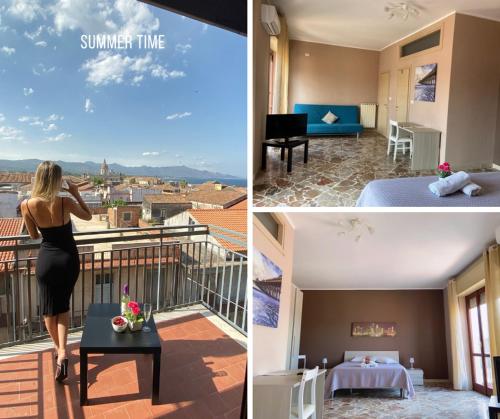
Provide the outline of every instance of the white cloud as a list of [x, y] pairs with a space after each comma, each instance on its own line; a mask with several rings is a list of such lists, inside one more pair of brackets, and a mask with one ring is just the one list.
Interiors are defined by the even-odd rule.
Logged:
[[8, 10], [11, 15], [20, 19], [27, 22], [31, 22], [42, 12], [42, 8], [39, 0], [12, 0], [11, 5]]
[[94, 111], [94, 106], [90, 99], [88, 98], [86, 98], [84, 108], [86, 113], [93, 113]]
[[8, 56], [9, 56], [15, 53], [16, 52], [15, 48], [10, 48], [6, 46], [3, 46], [0, 50], [3, 53]]
[[42, 142], [61, 142], [71, 138], [71, 134], [61, 133], [56, 136], [50, 137], [49, 137], [45, 140]]
[[57, 125], [53, 123], [52, 123], [47, 126], [48, 127], [43, 128], [43, 131], [48, 132], [54, 131], [58, 129]]
[[51, 114], [46, 119], [47, 122], [54, 122], [59, 120], [63, 120], [64, 118], [64, 116], [62, 116], [55, 114]]
[[5, 121], [5, 117], [4, 114], [0, 113], [0, 122], [4, 122]]
[[148, 53], [141, 57], [131, 57], [109, 51], [100, 51], [96, 57], [87, 61], [82, 65], [82, 69], [88, 72], [86, 81], [95, 86], [99, 86], [111, 84], [120, 84], [128, 81], [134, 85], [138, 85], [143, 79], [145, 73], [149, 71], [152, 77], [165, 79], [172, 78], [184, 77], [186, 73], [176, 70], [170, 71], [165, 67], [160, 64], [153, 63], [152, 53]]
[[34, 92], [35, 91], [31, 88], [24, 88], [23, 90], [24, 96], [29, 96], [33, 94]]
[[175, 48], [176, 50], [177, 51], [183, 54], [185, 54], [191, 50], [192, 48], [191, 44], [177, 44]]
[[158, 156], [160, 153], [156, 151], [151, 151], [153, 152], [143, 152], [142, 155], [145, 156]]
[[51, 72], [55, 71], [56, 67], [55, 66], [48, 68], [42, 63], [40, 63], [33, 67], [32, 70], [33, 74], [37, 76], [39, 76], [43, 74], [51, 73]]
[[39, 41], [35, 43], [36, 46], [43, 47], [47, 47], [47, 45], [48, 45], [46, 41]]
[[33, 41], [40, 36], [44, 28], [43, 24], [42, 26], [39, 26], [35, 31], [31, 32], [29, 32], [25, 31], [24, 34], [25, 37]]
[[23, 136], [21, 131], [13, 127], [7, 126], [0, 126], [0, 141], [19, 141], [23, 140]]
[[190, 112], [185, 112], [181, 113], [176, 113], [166, 116], [167, 121], [168, 120], [172, 120], [185, 118], [190, 116], [193, 114]]
[[138, 34], [142, 34], [151, 33], [158, 30], [160, 26], [159, 21], [151, 12], [148, 6], [134, 0], [101, 0], [97, 1], [79, 0], [57, 0], [52, 9], [54, 16], [54, 22], [55, 28], [59, 34], [65, 30], [73, 30], [80, 29], [82, 32], [91, 34], [104, 33], [128, 34], [134, 37]]

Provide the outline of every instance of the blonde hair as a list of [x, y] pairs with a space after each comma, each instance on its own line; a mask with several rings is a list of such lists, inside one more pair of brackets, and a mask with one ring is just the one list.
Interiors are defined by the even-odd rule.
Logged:
[[40, 163], [36, 171], [34, 183], [31, 196], [34, 197], [39, 197], [52, 202], [58, 194], [61, 188], [62, 170], [60, 166], [50, 161], [45, 161]]

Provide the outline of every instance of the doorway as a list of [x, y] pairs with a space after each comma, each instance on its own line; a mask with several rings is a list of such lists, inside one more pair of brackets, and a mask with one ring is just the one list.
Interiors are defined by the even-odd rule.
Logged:
[[396, 116], [398, 122], [407, 122], [408, 116], [409, 87], [410, 81], [410, 68], [404, 68], [397, 71], [397, 85], [396, 108]]
[[473, 385], [474, 390], [485, 395], [490, 396], [493, 390], [492, 371], [489, 335], [485, 287], [465, 297], [466, 298], [467, 316], [469, 335], [470, 356]]
[[379, 133], [386, 137], [388, 136], [387, 127], [388, 118], [389, 112], [389, 90], [390, 76], [389, 71], [385, 73], [381, 73], [379, 78], [378, 97], [378, 109], [377, 128]]

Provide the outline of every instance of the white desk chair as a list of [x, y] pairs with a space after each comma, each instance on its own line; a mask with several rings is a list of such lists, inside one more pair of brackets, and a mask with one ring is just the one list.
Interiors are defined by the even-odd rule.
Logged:
[[[298, 396], [298, 405], [292, 406], [291, 413], [291, 418], [298, 419], [307, 419], [309, 418], [316, 419], [316, 382], [318, 374], [319, 368], [317, 365], [314, 369], [310, 370], [304, 370], [301, 381]], [[304, 403], [304, 398], [305, 388], [307, 381], [312, 381], [310, 388], [310, 403]]]
[[398, 149], [402, 151], [406, 154], [407, 145], [410, 152], [410, 158], [413, 154], [413, 141], [409, 133], [403, 130], [403, 133], [401, 133], [399, 125], [397, 121], [390, 120], [390, 128], [388, 140], [387, 156], [390, 152], [391, 145], [394, 145], [394, 154], [393, 161], [397, 160], [396, 159]]

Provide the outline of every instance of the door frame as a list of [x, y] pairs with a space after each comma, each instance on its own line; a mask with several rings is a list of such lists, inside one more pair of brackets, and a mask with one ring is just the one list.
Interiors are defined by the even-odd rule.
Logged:
[[[391, 77], [391, 72], [390, 70], [379, 73], [378, 86], [377, 98], [378, 104], [379, 109], [377, 115], [377, 132], [382, 135], [386, 138], [388, 138], [388, 131], [390, 111], [390, 103], [389, 99], [390, 95]], [[381, 91], [380, 93], [382, 75], [384, 76], [387, 75], [387, 99], [386, 109], [385, 128], [384, 133], [380, 129], [379, 119], [381, 107], [385, 104], [380, 103]]]
[[[410, 102], [410, 91], [412, 68], [409, 66], [405, 67], [402, 67], [397, 69], [396, 76], [396, 103], [395, 107], [396, 113], [396, 119], [400, 122], [407, 122], [409, 118]], [[405, 70], [408, 70], [408, 82], [406, 88], [406, 95], [407, 99], [405, 104], [406, 110], [406, 121], [399, 121], [399, 118], [397, 118], [399, 103], [398, 104], [399, 88], [399, 73]]]
[[[472, 384], [473, 390], [480, 393], [488, 396], [492, 395], [493, 390], [488, 387], [486, 363], [485, 359], [489, 357], [492, 367], [492, 374], [493, 372], [493, 366], [492, 362], [491, 351], [487, 355], [485, 354], [484, 345], [482, 321], [480, 309], [480, 295], [485, 293], [485, 286], [466, 296], [465, 295], [466, 308], [467, 312], [466, 314], [468, 329], [469, 354], [472, 377]], [[470, 301], [475, 299], [476, 303], [479, 325], [479, 333], [481, 348], [481, 354], [474, 354], [473, 351], [471, 327], [469, 316]], [[474, 363], [474, 356], [481, 356], [483, 372], [483, 378], [484, 386], [475, 383], [474, 376], [475, 378]]]

